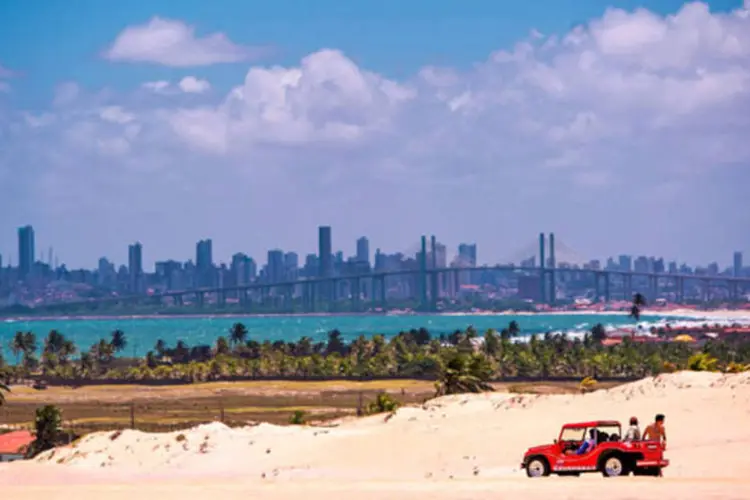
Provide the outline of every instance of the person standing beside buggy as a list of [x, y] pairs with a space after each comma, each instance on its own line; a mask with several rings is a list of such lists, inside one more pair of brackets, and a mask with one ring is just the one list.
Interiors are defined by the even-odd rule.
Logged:
[[625, 434], [623, 441], [628, 442], [632, 442], [641, 440], [641, 435], [638, 423], [638, 419], [635, 417], [631, 417], [629, 423], [630, 425]]

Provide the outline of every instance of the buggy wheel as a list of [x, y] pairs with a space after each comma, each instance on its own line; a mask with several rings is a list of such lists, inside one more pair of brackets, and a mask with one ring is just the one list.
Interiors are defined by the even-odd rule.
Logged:
[[604, 459], [603, 463], [601, 467], [602, 474], [606, 477], [617, 477], [627, 475], [628, 471], [625, 464], [623, 460], [620, 456], [614, 455], [610, 455]]
[[527, 476], [531, 478], [549, 476], [549, 466], [547, 462], [544, 458], [539, 457], [535, 457], [528, 461], [526, 468], [526, 472]]

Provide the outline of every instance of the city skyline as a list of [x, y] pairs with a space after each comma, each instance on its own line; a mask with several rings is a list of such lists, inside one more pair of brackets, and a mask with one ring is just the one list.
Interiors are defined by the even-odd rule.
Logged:
[[[191, 257], [184, 259], [169, 256], [148, 261], [143, 260], [144, 246], [140, 240], [127, 245], [127, 257], [122, 263], [112, 256], [102, 255], [96, 260], [100, 269], [104, 260], [108, 265], [122, 266], [129, 270], [131, 282], [140, 278], [143, 273], [148, 273], [167, 262], [192, 263], [199, 274], [205, 275], [209, 270], [222, 265], [233, 266], [238, 257], [248, 258], [258, 267], [279, 268], [283, 267], [302, 268], [310, 265], [302, 259], [312, 257], [318, 259], [315, 264], [316, 276], [326, 277], [333, 276], [334, 261], [339, 253], [344, 261], [361, 261], [374, 266], [377, 253], [386, 256], [402, 254], [405, 259], [417, 258], [421, 250], [421, 243], [412, 250], [388, 252], [375, 245], [371, 251], [371, 239], [363, 235], [355, 240], [353, 253], [336, 246], [332, 226], [317, 226], [317, 251], [303, 252], [293, 248], [270, 247], [257, 256], [237, 248], [227, 257], [215, 256], [213, 252], [213, 240], [209, 238], [199, 239], [194, 246], [194, 252]], [[540, 259], [583, 268], [598, 264], [603, 269], [614, 265], [632, 271], [638, 259], [648, 259], [653, 267], [654, 261], [660, 261], [666, 273], [668, 265], [707, 268], [716, 265], [716, 271], [734, 270], [736, 276], [744, 269], [743, 252], [736, 250], [731, 254], [728, 265], [717, 259], [700, 263], [679, 261], [668, 256], [653, 254], [631, 254], [626, 252], [600, 257], [585, 257], [575, 254], [576, 262], [561, 256], [548, 253], [555, 234], [550, 232], [549, 238], [544, 240], [545, 251], [540, 254], [537, 242], [530, 243], [532, 250], [511, 260], [483, 260], [477, 257], [477, 243], [457, 243], [455, 253], [449, 252], [448, 246], [433, 235], [423, 237], [435, 239], [446, 263], [443, 267], [461, 261], [469, 262], [473, 265], [490, 266], [507, 264], [537, 266]], [[48, 253], [32, 257], [36, 243], [34, 227], [28, 225], [17, 228], [17, 241], [18, 253], [26, 256], [24, 262], [15, 261], [21, 277], [27, 276], [35, 262], [46, 264], [54, 269], [60, 264], [65, 265], [68, 270], [79, 269], [92, 270], [98, 266], [70, 267], [55, 254], [53, 266], [53, 248], [49, 247]], [[13, 267], [14, 261], [0, 254], [0, 267]], [[286, 261], [293, 255], [294, 263]], [[533, 263], [529, 263], [529, 259], [538, 259]], [[676, 268], [667, 272], [674, 273]]]
[[[0, 252], [4, 262], [18, 262], [15, 231], [28, 223], [34, 227], [37, 253], [50, 247], [70, 268], [92, 267], [103, 254], [126, 263], [128, 245], [141, 241], [145, 267], [165, 258], [191, 259], [196, 240], [212, 238], [214, 255], [226, 261], [237, 250], [259, 257], [274, 247], [316, 254], [318, 225], [333, 226], [335, 246], [352, 255], [362, 234], [386, 253], [411, 251], [421, 234], [435, 234], [449, 249], [468, 241], [476, 243], [483, 263], [501, 259], [540, 231], [553, 231], [590, 259], [620, 255], [664, 255], [679, 262], [732, 264], [733, 251], [750, 252], [750, 201], [745, 192], [750, 179], [750, 122], [743, 110], [750, 109], [750, 1], [728, 0], [687, 3], [672, 0], [542, 1], [529, 5], [480, 1], [468, 6], [446, 1], [382, 2], [378, 8], [323, 0], [312, 10], [301, 1], [204, 3], [156, 1], [111, 9], [89, 0], [74, 3], [52, 0], [43, 11], [20, 2], [1, 8], [0, 21]], [[151, 51], [155, 38], [173, 41]]]

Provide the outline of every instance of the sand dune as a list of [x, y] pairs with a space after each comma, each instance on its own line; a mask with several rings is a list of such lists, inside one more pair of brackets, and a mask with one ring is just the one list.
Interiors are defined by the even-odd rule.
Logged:
[[[358, 498], [549, 498], [697, 498], [750, 498], [750, 479], [745, 479], [750, 468], [750, 373], [734, 375], [683, 372], [646, 379], [609, 390], [579, 396], [490, 394], [449, 396], [433, 400], [420, 407], [402, 408], [389, 418], [384, 415], [339, 421], [335, 427], [281, 427], [264, 424], [232, 430], [217, 422], [182, 432], [151, 434], [134, 431], [91, 434], [74, 445], [43, 453], [35, 462], [0, 465], [2, 493], [13, 492], [8, 498], [54, 498], [61, 485], [75, 485], [76, 498], [183, 498], [213, 491], [217, 498], [246, 498], [249, 491], [256, 498], [335, 498], [351, 496], [354, 490]], [[669, 444], [667, 455], [672, 464], [661, 479], [634, 478], [602, 479], [598, 474], [575, 478], [526, 479], [518, 465], [525, 448], [555, 439], [563, 422], [612, 418], [623, 421], [636, 414], [645, 425], [657, 412], [666, 413]]]

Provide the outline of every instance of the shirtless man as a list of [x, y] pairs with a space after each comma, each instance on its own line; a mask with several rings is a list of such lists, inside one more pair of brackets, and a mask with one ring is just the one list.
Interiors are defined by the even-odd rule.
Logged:
[[650, 424], [645, 430], [643, 434], [643, 440], [658, 440], [665, 450], [667, 441], [666, 432], [664, 425], [665, 416], [662, 414], [657, 414], [654, 423]]

